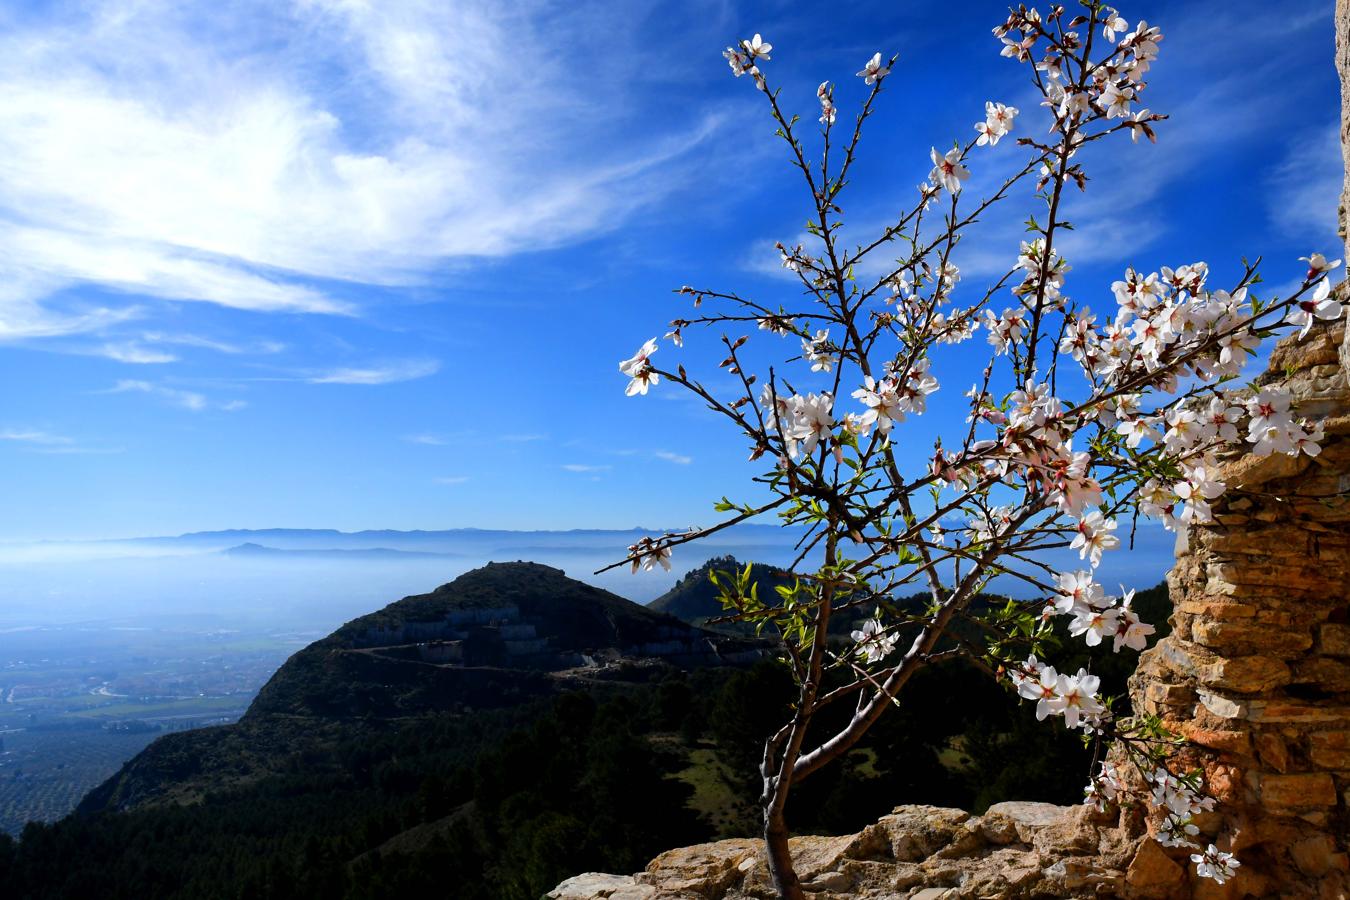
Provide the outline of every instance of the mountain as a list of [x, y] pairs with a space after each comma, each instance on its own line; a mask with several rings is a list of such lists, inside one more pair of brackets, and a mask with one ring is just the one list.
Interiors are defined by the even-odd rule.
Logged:
[[[620, 552], [639, 537], [661, 535], [666, 530], [637, 527], [629, 529], [588, 529], [523, 531], [467, 528], [436, 530], [407, 530], [381, 529], [346, 532], [334, 529], [294, 529], [290, 528], [232, 529], [186, 533], [174, 536], [152, 536], [112, 539], [94, 543], [102, 545], [131, 545], [162, 548], [223, 549], [246, 543], [288, 550], [311, 549], [364, 549], [381, 548], [478, 553], [518, 554], [520, 548], [546, 548], [552, 550], [589, 548]], [[709, 548], [729, 552], [732, 547], [759, 548], [777, 553], [786, 552], [800, 535], [800, 529], [744, 523], [712, 535], [702, 543]]]
[[247, 542], [219, 552], [230, 557], [318, 559], [385, 559], [392, 560], [412, 558], [426, 559], [443, 558], [456, 558], [459, 554], [437, 552], [401, 550], [381, 547], [349, 549], [283, 549]]
[[[409, 597], [353, 621], [291, 657], [236, 725], [164, 736], [88, 797], [79, 812], [53, 824], [30, 823], [17, 842], [0, 833], [0, 896], [39, 900], [236, 900], [241, 897], [299, 900], [452, 897], [462, 900], [534, 900], [555, 884], [582, 871], [634, 871], [667, 848], [755, 834], [763, 742], [791, 713], [795, 690], [786, 667], [771, 659], [740, 667], [763, 652], [762, 643], [714, 634], [532, 563], [484, 566], [428, 594]], [[1005, 687], [957, 657], [919, 671], [889, 712], [849, 755], [795, 788], [789, 825], [796, 834], [847, 834], [885, 814], [897, 801], [972, 808], [1012, 797], [1067, 803], [1081, 798], [1081, 775], [1093, 762], [1077, 735], [1035, 720], [1034, 705], [1010, 703]], [[1108, 695], [1122, 690], [1134, 659], [1097, 653], [1093, 668]], [[1155, 623], [1166, 621], [1166, 589], [1136, 595]], [[848, 703], [825, 710], [820, 733], [844, 726], [853, 711]], [[1064, 668], [1086, 664], [1089, 649], [1073, 641]]]
[[293, 655], [268, 681], [241, 720], [233, 725], [163, 736], [86, 797], [79, 809], [86, 813], [166, 802], [193, 802], [207, 793], [281, 772], [297, 752], [309, 753], [319, 767], [333, 765], [324, 748], [361, 731], [382, 731], [422, 716], [511, 707], [567, 690], [593, 689], [649, 682], [674, 669], [747, 665], [769, 654], [763, 643], [712, 632], [565, 576], [563, 571], [534, 563], [490, 563], [426, 594], [405, 598], [351, 622]]
[[[713, 583], [710, 576], [718, 572], [729, 573], [743, 571], [745, 565], [732, 556], [722, 556], [710, 560], [685, 575], [668, 591], [650, 602], [647, 609], [672, 615], [686, 622], [705, 626], [710, 620], [729, 614], [718, 599], [719, 589]], [[771, 605], [775, 600], [773, 588], [791, 583], [792, 577], [779, 568], [758, 563], [751, 563], [751, 580], [758, 585], [759, 597]], [[710, 627], [726, 630], [740, 631], [753, 630], [753, 626], [743, 623], [724, 623]]]

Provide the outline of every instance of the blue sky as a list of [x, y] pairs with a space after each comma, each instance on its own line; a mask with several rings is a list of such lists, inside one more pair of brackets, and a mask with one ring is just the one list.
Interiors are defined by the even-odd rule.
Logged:
[[[752, 85], [730, 77], [720, 49], [758, 30], [776, 46], [767, 70], [790, 107], [814, 119], [816, 83], [835, 80], [843, 117], [863, 91], [853, 74], [875, 50], [901, 54], [844, 204], [859, 237], [909, 201], [929, 170], [928, 147], [967, 138], [989, 98], [1022, 107], [1015, 135], [1042, 128], [1022, 67], [1001, 58], [991, 33], [1007, 4], [948, 3], [452, 2], [325, 0], [221, 4], [142, 1], [7, 5], [0, 15], [0, 481], [6, 508], [0, 538], [133, 536], [225, 527], [442, 528], [675, 527], [712, 521], [711, 501], [748, 483], [745, 448], [699, 407], [667, 390], [628, 400], [615, 364], [684, 309], [671, 290], [689, 282], [775, 301], [795, 298], [771, 244], [796, 240], [807, 208]], [[1069, 292], [1106, 310], [1119, 269], [1210, 261], [1216, 287], [1233, 278], [1241, 256], [1263, 255], [1272, 292], [1301, 274], [1297, 258], [1315, 249], [1336, 255], [1335, 214], [1341, 175], [1330, 3], [1130, 3], [1121, 13], [1160, 25], [1167, 34], [1146, 95], [1149, 108], [1170, 114], [1155, 146], [1120, 143], [1084, 160], [1094, 184], [1074, 205]], [[1023, 193], [1004, 215], [986, 222], [957, 259], [972, 286], [1012, 260], [1030, 202]], [[956, 372], [912, 434], [918, 455], [965, 413], [953, 403], [974, 373]], [[977, 160], [970, 191], [1021, 157], [1010, 143]], [[690, 337], [679, 361], [709, 373], [718, 358], [712, 335]]]

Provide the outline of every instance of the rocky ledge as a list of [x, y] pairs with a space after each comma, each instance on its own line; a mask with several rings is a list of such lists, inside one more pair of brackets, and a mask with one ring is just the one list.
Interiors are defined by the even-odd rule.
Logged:
[[[954, 809], [904, 805], [856, 834], [837, 837], [805, 836], [792, 839], [792, 852], [806, 893], [821, 900], [951, 900], [958, 898], [1045, 898], [1078, 897], [1169, 898], [1190, 896], [1195, 887], [1183, 854], [1166, 850], [1151, 840], [1129, 837], [1114, 814], [1104, 816], [1085, 806], [1065, 807], [1031, 801], [994, 804], [982, 817]], [[655, 858], [643, 872], [629, 876], [589, 873], [570, 879], [545, 896], [555, 900], [770, 900], [776, 896], [769, 881], [761, 842], [751, 839], [733, 839], [669, 851]], [[1230, 896], [1201, 888], [1194, 896]]]

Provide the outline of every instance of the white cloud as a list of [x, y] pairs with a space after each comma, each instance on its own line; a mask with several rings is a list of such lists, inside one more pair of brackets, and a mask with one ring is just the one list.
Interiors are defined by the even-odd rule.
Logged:
[[608, 465], [570, 464], [562, 464], [561, 468], [569, 472], [582, 474], [587, 473], [596, 473], [610, 470], [612, 467]]
[[47, 446], [64, 445], [74, 444], [73, 439], [44, 431], [31, 429], [11, 429], [0, 430], [0, 441], [6, 441]]
[[654, 456], [659, 459], [679, 465], [687, 465], [691, 464], [693, 460], [691, 456], [685, 455], [663, 450], [654, 451]]
[[241, 400], [233, 400], [217, 403], [199, 392], [177, 388], [138, 379], [121, 379], [111, 388], [101, 392], [109, 394], [134, 393], [142, 393], [157, 397], [172, 405], [194, 412], [201, 412], [212, 408], [228, 412], [238, 411], [246, 407], [247, 403]]
[[147, 331], [139, 335], [144, 342], [185, 346], [206, 349], [229, 355], [252, 354], [273, 354], [281, 352], [287, 348], [284, 343], [272, 340], [261, 340], [242, 344], [186, 333], [169, 333], [154, 331]]
[[10, 442], [21, 446], [28, 452], [46, 455], [73, 455], [121, 453], [125, 449], [120, 447], [105, 447], [83, 445], [68, 437], [47, 431], [35, 429], [9, 428], [0, 430], [0, 442]]
[[432, 446], [444, 446], [447, 442], [442, 438], [436, 435], [428, 434], [406, 435], [403, 440], [410, 443]]
[[464, 484], [471, 479], [467, 476], [445, 476], [432, 479], [437, 484], [450, 486]]
[[364, 367], [345, 367], [313, 375], [305, 379], [312, 384], [335, 384], [378, 385], [413, 380], [435, 374], [440, 368], [439, 362], [432, 360], [409, 360], [389, 364]]
[[107, 343], [94, 350], [93, 353], [119, 362], [134, 364], [161, 364], [177, 361], [178, 357], [170, 353], [145, 347], [132, 342]]
[[1271, 175], [1269, 182], [1268, 204], [1274, 224], [1289, 236], [1310, 241], [1310, 249], [1335, 255], [1341, 243], [1337, 236], [1337, 214], [1345, 176], [1345, 169], [1341, 148], [1339, 123], [1330, 123], [1322, 128], [1297, 135], [1290, 144], [1284, 158]]
[[417, 284], [447, 260], [499, 256], [573, 242], [620, 226], [634, 211], [674, 188], [680, 179], [658, 174], [717, 127], [716, 115], [691, 116], [664, 131], [618, 147], [625, 78], [595, 79], [587, 74], [618, 65], [609, 37], [642, 18], [643, 9], [579, 8], [560, 18], [544, 3], [307, 0], [287, 5], [252, 2], [206, 8], [174, 3], [105, 1], [60, 7], [58, 19], [9, 27], [0, 45], [0, 280], [0, 339], [96, 331], [125, 307], [64, 314], [49, 299], [64, 288], [92, 283], [115, 291], [268, 312], [351, 313], [337, 282]]

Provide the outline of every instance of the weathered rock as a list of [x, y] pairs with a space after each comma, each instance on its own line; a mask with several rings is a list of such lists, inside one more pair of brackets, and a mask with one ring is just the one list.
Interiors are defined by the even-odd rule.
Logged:
[[638, 885], [632, 876], [619, 876], [595, 873], [587, 873], [567, 880], [544, 896], [550, 900], [631, 900], [655, 900], [657, 894], [655, 889], [644, 885]]
[[1187, 872], [1152, 839], [1142, 841], [1126, 872], [1127, 896], [1161, 900], [1183, 895], [1187, 881]]

